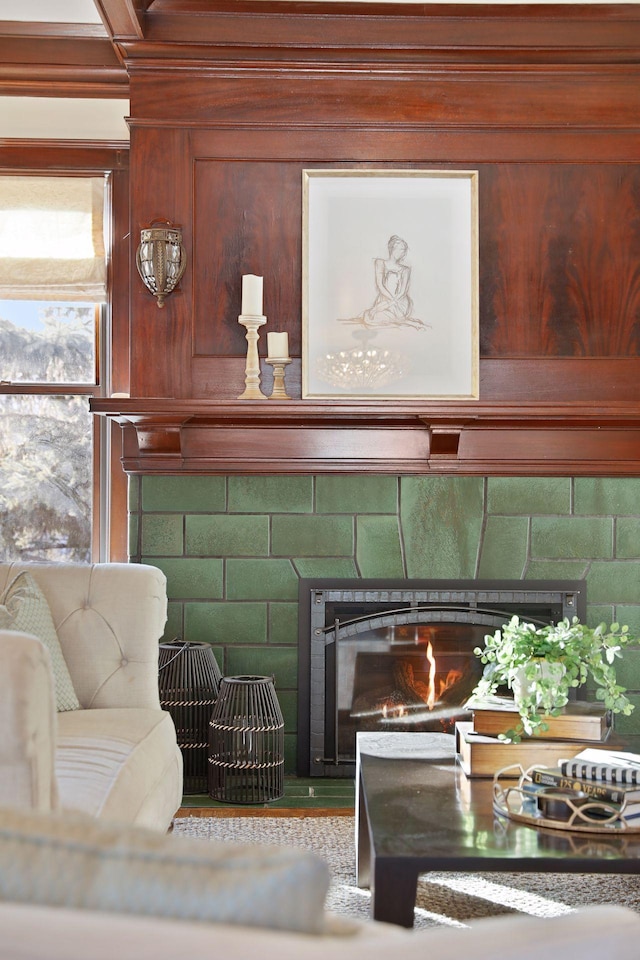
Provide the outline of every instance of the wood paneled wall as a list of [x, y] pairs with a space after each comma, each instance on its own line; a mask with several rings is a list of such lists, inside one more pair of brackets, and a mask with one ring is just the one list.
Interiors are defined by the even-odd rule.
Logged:
[[[574, 404], [567, 426], [574, 430], [582, 412], [593, 436], [608, 423], [639, 419], [619, 449], [633, 471], [640, 459], [640, 255], [640, 11], [632, 6], [460, 7], [347, 4], [203, 4], [186, 0], [156, 0], [144, 16], [145, 39], [122, 42], [131, 90], [131, 236], [157, 216], [182, 224], [190, 264], [180, 286], [161, 311], [135, 277], [131, 290], [132, 352], [131, 397], [232, 401], [244, 386], [245, 331], [237, 325], [243, 273], [264, 275], [266, 312], [272, 329], [288, 330], [293, 363], [287, 373], [290, 394], [300, 397], [302, 170], [308, 167], [446, 169], [479, 170], [480, 290], [480, 397], [475, 415], [487, 422], [520, 404]], [[581, 450], [593, 473], [616, 455], [616, 439], [591, 456]], [[491, 466], [490, 442], [481, 456]], [[292, 421], [304, 415], [291, 407]], [[429, 421], [429, 403], [420, 415]]]
[[[640, 39], [640, 18], [619, 8], [548, 8], [482, 8], [468, 17], [458, 8], [423, 8], [363, 7], [363, 13], [317, 4], [315, 18], [277, 8], [277, 16], [258, 16], [254, 4], [219, 9], [204, 17], [201, 7], [163, 3], [148, 27], [168, 59], [150, 58], [148, 45], [130, 43], [132, 210], [133, 234], [157, 215], [182, 223], [191, 266], [161, 315], [141, 287], [132, 287], [133, 341], [144, 345], [132, 367], [132, 395], [166, 397], [235, 397], [245, 351], [244, 330], [238, 326], [241, 275], [250, 271], [265, 277], [265, 311], [272, 324], [288, 331], [292, 356], [301, 355], [301, 171], [308, 166], [446, 168], [479, 169], [481, 358], [509, 362], [514, 358], [606, 358], [612, 361], [638, 356], [640, 311], [640, 140], [636, 130], [640, 107], [640, 57], [621, 63], [634, 39]], [[168, 41], [170, 25], [185, 45], [179, 62]], [[312, 47], [321, 23], [330, 52]], [[567, 398], [575, 397], [574, 385], [567, 384]]]

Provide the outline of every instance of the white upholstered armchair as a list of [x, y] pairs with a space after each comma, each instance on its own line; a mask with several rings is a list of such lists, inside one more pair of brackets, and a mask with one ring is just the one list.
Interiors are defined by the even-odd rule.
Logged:
[[[166, 619], [166, 580], [161, 571], [152, 566], [137, 564], [55, 564], [13, 563], [0, 566], [0, 805], [44, 810], [81, 811], [106, 820], [166, 829], [182, 798], [182, 761], [171, 716], [160, 709], [158, 693], [158, 645]], [[42, 643], [43, 621], [48, 615], [41, 597], [46, 599], [64, 663], [56, 662], [56, 653]], [[61, 696], [61, 671], [66, 688]]]

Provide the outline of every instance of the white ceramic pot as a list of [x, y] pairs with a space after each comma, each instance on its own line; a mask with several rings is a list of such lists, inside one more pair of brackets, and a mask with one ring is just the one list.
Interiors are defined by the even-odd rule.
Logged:
[[[537, 674], [548, 683], [554, 683], [559, 684], [566, 672], [563, 664], [558, 662], [548, 662], [545, 660], [542, 659], [535, 661]], [[522, 666], [516, 672], [511, 684], [512, 689], [516, 706], [518, 706], [522, 699], [530, 695], [533, 680], [525, 675], [526, 666]], [[540, 705], [542, 697], [542, 692], [536, 689], [536, 704]]]

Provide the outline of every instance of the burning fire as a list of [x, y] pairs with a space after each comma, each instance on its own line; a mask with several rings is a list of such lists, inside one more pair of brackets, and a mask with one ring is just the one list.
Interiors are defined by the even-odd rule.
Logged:
[[431, 641], [429, 641], [427, 646], [426, 657], [429, 664], [428, 685], [428, 693], [426, 702], [429, 710], [433, 710], [436, 700], [435, 682], [436, 668], [436, 661], [433, 653], [433, 649]]
[[431, 711], [434, 709], [443, 692], [461, 679], [462, 675], [461, 671], [454, 669], [450, 669], [447, 673], [445, 677], [437, 677], [437, 665], [431, 641], [428, 641], [426, 651], [426, 659], [428, 666], [428, 680], [427, 684], [416, 684], [415, 690], [419, 692], [427, 707]]
[[383, 719], [390, 717], [404, 717], [407, 713], [407, 708], [402, 704], [395, 705], [388, 703], [382, 703], [382, 715]]

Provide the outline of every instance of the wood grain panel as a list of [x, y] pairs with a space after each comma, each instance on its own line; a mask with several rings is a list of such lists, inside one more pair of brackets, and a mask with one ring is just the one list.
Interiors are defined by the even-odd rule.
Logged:
[[[246, 356], [245, 329], [238, 322], [241, 306], [241, 276], [251, 273], [264, 277], [264, 310], [270, 331], [288, 331], [291, 355], [300, 355], [301, 325], [301, 164], [208, 161], [200, 158], [195, 164], [194, 245], [194, 285], [197, 292], [194, 315], [194, 354], [199, 355]], [[261, 352], [263, 356], [266, 331], [261, 331]]]
[[[550, 56], [558, 49], [565, 59], [580, 52], [583, 59], [597, 59], [604, 47], [610, 59], [619, 51], [637, 52], [640, 28], [637, 12], [632, 5], [602, 6], [574, 5], [505, 6], [425, 5], [394, 3], [297, 3], [293, 17], [291, 4], [273, 0], [268, 4], [238, 0], [154, 0], [145, 19], [145, 39], [162, 48], [179, 43], [183, 48], [207, 44], [227, 49], [250, 44], [265, 54], [272, 48], [296, 49], [299, 57], [306, 50], [341, 48], [349, 51], [382, 50], [388, 57], [399, 51], [406, 57], [409, 49], [440, 58], [477, 56], [492, 62], [508, 53], [519, 58]], [[130, 44], [127, 48], [130, 56], [141, 53], [140, 45]], [[254, 27], [247, 37], [247, 20]]]
[[183, 226], [183, 238], [187, 255], [187, 269], [178, 287], [167, 299], [164, 308], [158, 308], [156, 301], [143, 284], [133, 264], [131, 272], [130, 300], [131, 322], [131, 392], [133, 396], [182, 397], [191, 394], [192, 318], [192, 265], [193, 247], [191, 239], [192, 205], [192, 163], [190, 155], [188, 132], [147, 130], [142, 138], [133, 131], [131, 145], [131, 248], [133, 258], [140, 240], [140, 230], [159, 217]]
[[[370, 122], [374, 115], [377, 123], [389, 126], [435, 124], [449, 127], [484, 126], [499, 128], [514, 126], [547, 126], [570, 126], [592, 129], [602, 125], [635, 128], [640, 110], [640, 68], [568, 69], [551, 75], [540, 69], [504, 70], [494, 74], [470, 69], [445, 72], [409, 68], [381, 75], [372, 64], [361, 72], [281, 68], [228, 67], [191, 73], [153, 67], [131, 77], [132, 114], [161, 122], [172, 120], [193, 125], [227, 123], [261, 123], [268, 113], [269, 123], [318, 126], [337, 123], [345, 126]], [[202, 96], [205, 84], [210, 94]]]
[[486, 356], [534, 356], [617, 357], [638, 356], [640, 321], [640, 176], [638, 166], [505, 165], [482, 168], [480, 184], [481, 222], [481, 351]]

